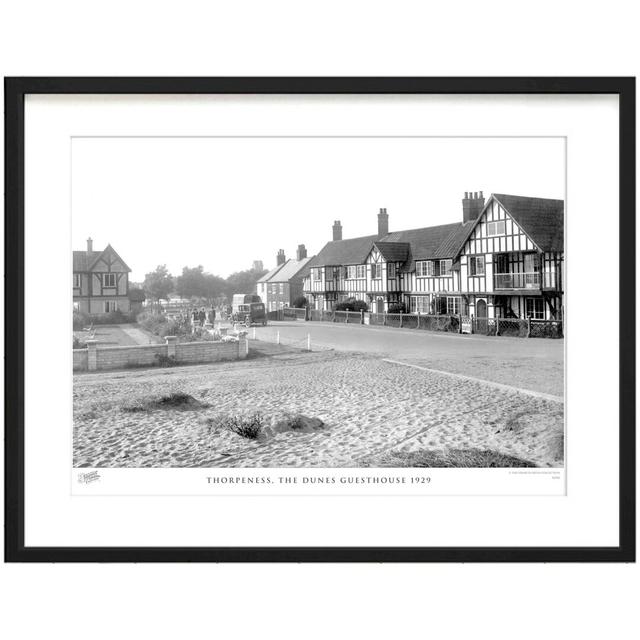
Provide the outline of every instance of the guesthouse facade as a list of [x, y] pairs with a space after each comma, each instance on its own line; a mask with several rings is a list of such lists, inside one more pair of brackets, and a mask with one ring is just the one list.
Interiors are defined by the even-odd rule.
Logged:
[[477, 318], [527, 318], [560, 321], [563, 311], [564, 201], [493, 193], [486, 202], [482, 194], [466, 192], [462, 204], [463, 213], [461, 222], [389, 233], [387, 210], [382, 208], [378, 216], [378, 234], [342, 241], [340, 221], [334, 223], [333, 238], [306, 267], [304, 275], [304, 292], [311, 308], [329, 310], [342, 301], [352, 298], [365, 301], [370, 311], [380, 313], [399, 308], [409, 313], [472, 315]]

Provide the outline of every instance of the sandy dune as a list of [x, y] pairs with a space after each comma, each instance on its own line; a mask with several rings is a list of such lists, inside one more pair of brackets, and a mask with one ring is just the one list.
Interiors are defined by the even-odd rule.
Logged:
[[[480, 384], [391, 364], [370, 355], [333, 352], [303, 353], [282, 348], [274, 355], [240, 362], [182, 368], [75, 375], [74, 384], [74, 465], [98, 467], [205, 467], [222, 466], [245, 467], [357, 467], [386, 452], [472, 448], [489, 449], [543, 466], [563, 466], [563, 404], [493, 389]], [[324, 427], [310, 433], [286, 432], [253, 441], [212, 425], [219, 415], [261, 413], [267, 425], [290, 412], [322, 419]], [[131, 411], [152, 398], [165, 397], [173, 393], [189, 394], [195, 401], [184, 407], [160, 405], [150, 410]]]

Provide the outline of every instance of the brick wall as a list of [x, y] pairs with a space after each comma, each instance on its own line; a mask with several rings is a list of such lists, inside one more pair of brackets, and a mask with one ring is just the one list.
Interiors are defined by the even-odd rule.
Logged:
[[238, 359], [239, 342], [193, 342], [191, 343], [178, 343], [176, 346], [176, 361], [182, 363], [196, 363]]
[[73, 349], [73, 371], [83, 370], [87, 370], [87, 349]]
[[125, 369], [136, 367], [146, 367], [159, 366], [160, 359], [172, 356], [177, 364], [190, 364], [234, 360], [246, 358], [248, 343], [245, 338], [237, 342], [204, 342], [176, 343], [175, 338], [169, 337], [166, 344], [160, 345], [149, 345], [106, 347], [99, 348], [96, 343], [89, 341], [87, 349], [77, 349], [73, 351], [73, 371]]
[[151, 366], [159, 364], [157, 356], [167, 356], [167, 344], [164, 345], [150, 345], [109, 347], [97, 348], [97, 370], [116, 369], [141, 366]]

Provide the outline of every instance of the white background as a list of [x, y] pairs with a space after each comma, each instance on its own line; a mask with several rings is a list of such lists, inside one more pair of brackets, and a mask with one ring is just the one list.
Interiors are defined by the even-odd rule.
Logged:
[[[331, 239], [334, 219], [342, 222], [344, 239], [375, 234], [379, 207], [388, 208], [390, 232], [461, 221], [463, 192], [483, 190], [487, 199], [491, 192], [565, 199], [565, 138], [409, 137], [281, 137], [288, 127], [279, 120], [274, 137], [221, 137], [171, 138], [75, 137], [72, 146], [72, 248], [85, 250], [87, 237], [92, 237], [96, 251], [110, 243], [131, 267], [130, 281], [142, 282], [146, 273], [165, 263], [172, 274], [179, 274], [184, 266], [202, 265], [206, 271], [222, 276], [251, 267], [252, 260], [262, 260], [266, 269], [274, 268], [279, 248], [291, 259], [298, 244], [304, 243], [311, 258]], [[198, 119], [208, 101], [198, 98], [191, 130], [198, 128], [251, 134], [265, 132], [272, 118], [266, 103], [247, 125], [213, 110], [203, 126]], [[448, 131], [443, 123], [418, 121], [421, 130]], [[99, 116], [92, 128], [76, 122], [76, 130], [100, 130], [108, 118]], [[326, 116], [327, 102], [321, 116], [302, 126], [309, 135]], [[394, 121], [389, 128], [394, 135], [417, 125]], [[223, 98], [235, 110], [247, 110], [247, 100]], [[242, 250], [225, 238], [241, 232]], [[354, 101], [351, 111], [362, 112], [364, 98]], [[379, 123], [364, 122], [369, 134], [379, 130]], [[353, 120], [347, 117], [344, 123], [348, 135], [353, 135]], [[284, 100], [277, 99], [273, 110], [284, 113]], [[151, 128], [160, 131], [163, 123], [154, 122]], [[330, 129], [337, 131], [334, 117]], [[214, 125], [222, 119], [226, 126]]]
[[[434, 7], [425, 3], [325, 2], [307, 6], [299, 2], [245, 3], [233, 10], [231, 3], [114, 2], [93, 8], [84, 3], [15, 3], [1, 17], [0, 53], [4, 75], [564, 75], [634, 75], [639, 73], [636, 24], [628, 2], [580, 3], [539, 2], [533, 7], [508, 2], [456, 3]], [[634, 566], [502, 566], [492, 565], [428, 566], [2, 566], [2, 619], [12, 638], [213, 637], [393, 637], [504, 638], [628, 637], [637, 626], [638, 567]]]

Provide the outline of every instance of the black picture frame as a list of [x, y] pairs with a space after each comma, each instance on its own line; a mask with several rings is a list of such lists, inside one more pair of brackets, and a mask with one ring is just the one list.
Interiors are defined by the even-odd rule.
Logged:
[[[26, 77], [5, 79], [5, 561], [12, 562], [635, 562], [635, 137], [635, 78], [625, 77], [275, 77], [198, 78], [182, 77]], [[24, 484], [24, 276], [24, 106], [26, 94], [572, 94], [616, 94], [619, 98], [620, 281], [621, 305], [619, 316], [619, 411], [619, 545], [614, 547], [214, 547], [26, 547], [24, 536], [25, 499]]]

